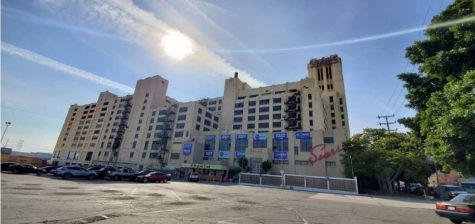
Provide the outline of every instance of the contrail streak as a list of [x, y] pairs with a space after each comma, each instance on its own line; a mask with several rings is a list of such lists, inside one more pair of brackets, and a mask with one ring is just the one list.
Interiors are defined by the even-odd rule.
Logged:
[[213, 52], [230, 53], [244, 54], [253, 53], [269, 53], [289, 51], [309, 49], [320, 48], [343, 45], [365, 42], [381, 39], [389, 38], [427, 30], [437, 29], [451, 26], [464, 23], [475, 22], [475, 16], [471, 16], [463, 18], [440, 23], [421, 27], [413, 28], [391, 32], [377, 35], [347, 40], [326, 43], [320, 44], [308, 45], [291, 47], [279, 48], [255, 49], [214, 49]]
[[4, 42], [2, 42], [1, 49], [8, 53], [36, 63], [42, 65], [61, 71], [68, 74], [94, 82], [101, 85], [110, 87], [129, 93], [134, 93], [134, 88], [125, 85], [97, 75], [59, 62], [39, 54], [15, 46]]

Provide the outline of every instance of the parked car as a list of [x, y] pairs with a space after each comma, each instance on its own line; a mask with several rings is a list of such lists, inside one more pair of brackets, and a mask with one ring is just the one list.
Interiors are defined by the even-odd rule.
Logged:
[[72, 177], [78, 177], [83, 178], [92, 179], [96, 178], [96, 174], [94, 171], [90, 171], [84, 168], [75, 166], [64, 166], [62, 167], [57, 169], [57, 175], [64, 179], [68, 179]]
[[136, 172], [130, 168], [115, 168], [106, 173], [106, 177], [115, 180], [119, 180], [128, 178]]
[[463, 189], [469, 193], [475, 193], [475, 178], [468, 178], [470, 179], [466, 179], [461, 185]]
[[453, 223], [471, 222], [475, 222], [475, 194], [464, 193], [460, 194], [448, 202], [441, 202], [436, 204], [436, 208], [435, 212], [441, 217], [447, 218]]
[[188, 177], [188, 181], [200, 182], [199, 181], [199, 174], [194, 172], [190, 173]]
[[1, 170], [2, 172], [7, 171], [8, 171], [8, 168], [13, 165], [17, 165], [17, 163], [13, 162], [3, 162], [5, 163], [1, 163]]
[[436, 187], [435, 191], [436, 197], [437, 197], [443, 200], [449, 200], [453, 198], [462, 193], [467, 193], [462, 187], [454, 185], [441, 185], [437, 187]]
[[15, 174], [24, 174], [33, 173], [38, 175], [42, 175], [43, 173], [43, 171], [34, 166], [30, 164], [15, 164], [17, 165], [12, 165], [8, 167], [8, 170]]
[[148, 174], [154, 171], [148, 170], [143, 170], [138, 172], [137, 172], [129, 176], [129, 181], [133, 181], [137, 182], [138, 181], [137, 178], [139, 176], [143, 176]]
[[101, 165], [95, 165], [93, 166], [88, 168], [88, 170], [93, 171], [98, 171], [103, 168], [105, 167]]
[[411, 193], [420, 193], [422, 191], [423, 187], [423, 185], [419, 183], [410, 183], [407, 187], [407, 191]]
[[159, 172], [152, 172], [145, 175], [143, 175], [137, 176], [137, 181], [140, 182], [146, 183], [149, 182], [162, 182], [166, 183], [167, 181], [167, 176], [165, 173]]
[[42, 167], [41, 169], [43, 172], [43, 174], [51, 174], [52, 171], [57, 169], [59, 167], [55, 166], [45, 166], [47, 167]]
[[114, 169], [113, 167], [109, 166], [108, 167], [104, 167], [96, 171], [95, 171], [97, 178], [102, 179], [104, 179], [108, 174], [108, 173], [113, 171]]
[[62, 168], [62, 166], [58, 166], [56, 169], [52, 169], [50, 172], [50, 174], [55, 175], [53, 176], [57, 176], [58, 170], [58, 169]]

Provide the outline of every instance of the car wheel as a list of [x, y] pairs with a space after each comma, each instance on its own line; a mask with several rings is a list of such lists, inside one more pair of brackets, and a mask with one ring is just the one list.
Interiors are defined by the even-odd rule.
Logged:
[[37, 176], [41, 176], [43, 174], [41, 172], [37, 172], [36, 174]]
[[18, 170], [15, 169], [13, 170], [12, 171], [13, 174], [18, 174]]
[[167, 183], [167, 179], [165, 179], [164, 178], [163, 183]]
[[120, 181], [120, 176], [116, 175], [115, 177], [114, 175], [114, 180], [118, 181], [119, 179]]
[[144, 178], [143, 181], [145, 183], [149, 182], [148, 181], [148, 178]]
[[451, 222], [456, 224], [460, 224], [463, 222], [459, 220], [450, 219]]

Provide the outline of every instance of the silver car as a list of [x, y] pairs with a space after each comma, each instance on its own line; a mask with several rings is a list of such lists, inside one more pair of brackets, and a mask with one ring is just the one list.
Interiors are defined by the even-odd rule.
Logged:
[[84, 168], [75, 166], [64, 166], [57, 169], [57, 175], [64, 179], [68, 179], [72, 177], [76, 177], [89, 179], [93, 179], [96, 177], [96, 173], [93, 171], [88, 170]]

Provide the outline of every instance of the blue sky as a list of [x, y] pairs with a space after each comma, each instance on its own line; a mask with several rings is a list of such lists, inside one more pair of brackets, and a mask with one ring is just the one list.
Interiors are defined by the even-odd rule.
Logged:
[[[404, 57], [406, 47], [415, 41], [424, 38], [422, 31], [357, 43], [305, 49], [276, 51], [262, 51], [258, 49], [276, 49], [330, 43], [382, 34], [422, 26], [429, 23], [433, 15], [437, 14], [453, 1], [448, 0], [358, 1], [350, 0], [292, 1], [288, 0], [234, 1], [229, 0], [219, 1], [59, 1], [48, 0], [31, 1], [2, 0], [1, 8], [1, 35], [2, 41], [1, 96], [2, 134], [5, 121], [13, 122], [1, 144], [16, 148], [20, 144], [20, 151], [37, 151], [52, 152], [70, 104], [83, 104], [96, 101], [99, 93], [106, 90], [122, 95], [127, 94], [127, 87], [134, 87], [137, 79], [159, 74], [170, 80], [168, 95], [182, 101], [196, 100], [200, 98], [222, 96], [224, 80], [238, 70], [244, 79], [253, 85], [273, 84], [299, 80], [307, 75], [306, 65], [310, 59], [337, 54], [342, 57], [351, 132], [356, 133], [367, 127], [377, 127], [377, 115], [395, 113], [396, 117], [411, 116], [414, 112], [403, 107], [405, 93], [396, 77], [399, 73], [415, 69]], [[160, 39], [171, 31], [178, 31], [189, 39], [194, 47], [194, 52], [180, 60], [166, 56], [160, 46]], [[107, 83], [100, 78], [105, 78], [115, 82]], [[400, 130], [404, 130], [402, 126], [394, 125]]]

